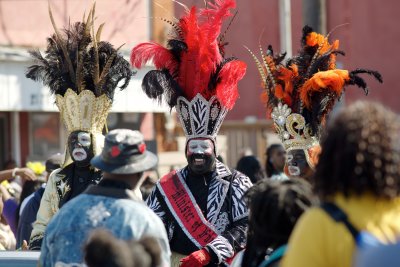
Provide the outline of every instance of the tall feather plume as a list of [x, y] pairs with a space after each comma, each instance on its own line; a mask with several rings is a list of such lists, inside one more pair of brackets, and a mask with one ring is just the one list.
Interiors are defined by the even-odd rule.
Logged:
[[28, 67], [26, 77], [34, 80], [43, 82], [44, 85], [49, 87], [50, 91], [54, 94], [64, 95], [68, 87], [78, 93], [83, 90], [91, 90], [98, 96], [105, 94], [112, 100], [115, 88], [119, 86], [121, 90], [128, 86], [132, 74], [129, 63], [125, 60], [111, 44], [100, 40], [103, 24], [95, 31], [93, 25], [95, 9], [93, 5], [87, 17], [84, 15], [82, 21], [73, 24], [69, 24], [63, 31], [58, 30], [54, 21], [50, 7], [49, 9], [50, 19], [55, 29], [55, 33], [47, 39], [47, 47], [43, 55], [37, 50], [29, 51], [34, 64]]
[[69, 75], [72, 82], [75, 82], [74, 71], [73, 65], [69, 56], [66, 45], [65, 44], [62, 40], [61, 36], [54, 20], [50, 4], [50, 1], [48, 7], [50, 19], [53, 27], [55, 31], [55, 39], [57, 42], [57, 43], [61, 48], [64, 56], [64, 60], [62, 62], [67, 65]]
[[[226, 107], [231, 108], [237, 94], [237, 83], [243, 76], [246, 69], [243, 62], [233, 59], [224, 61], [222, 47], [218, 38], [224, 20], [231, 15], [230, 10], [235, 7], [235, 0], [218, 0], [213, 4], [207, 3], [206, 7], [198, 12], [197, 8], [186, 9], [186, 14], [173, 26], [174, 38], [169, 39], [167, 47], [154, 43], [142, 43], [133, 48], [131, 55], [131, 64], [137, 68], [141, 68], [147, 61], [152, 61], [159, 72], [151, 72], [143, 82], [142, 87], [148, 96], [158, 101], [164, 96], [166, 101], [172, 108], [176, 103], [177, 96], [183, 96], [190, 101], [198, 94], [208, 99], [216, 94], [220, 101]], [[160, 82], [168, 89], [161, 90]], [[160, 84], [150, 85], [151, 81]], [[224, 87], [229, 93], [223, 93]], [[227, 76], [233, 80], [228, 81]]]

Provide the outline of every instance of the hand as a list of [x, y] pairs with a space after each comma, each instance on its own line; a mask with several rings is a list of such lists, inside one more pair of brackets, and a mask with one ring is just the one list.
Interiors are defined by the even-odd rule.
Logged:
[[184, 258], [180, 261], [181, 263], [180, 267], [200, 267], [205, 266], [208, 264], [209, 264], [211, 258], [209, 254], [206, 249], [202, 249], [197, 251], [196, 251]]
[[28, 244], [26, 240], [23, 240], [22, 247], [21, 245], [21, 250], [29, 250], [29, 248]]
[[35, 174], [31, 169], [27, 168], [18, 168], [16, 172], [16, 175], [20, 176], [23, 180], [28, 181], [33, 181], [37, 180], [37, 178]]

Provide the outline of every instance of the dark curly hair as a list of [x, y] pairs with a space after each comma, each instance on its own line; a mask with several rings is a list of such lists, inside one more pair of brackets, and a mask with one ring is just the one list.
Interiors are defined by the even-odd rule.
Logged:
[[161, 249], [156, 239], [152, 237], [144, 237], [137, 241], [133, 240], [126, 241], [124, 240], [120, 240], [113, 236], [108, 230], [100, 228], [92, 231], [86, 243], [83, 248], [85, 262], [88, 267], [98, 267], [102, 266], [113, 267], [156, 267], [161, 265]]
[[264, 178], [260, 162], [258, 160], [255, 156], [242, 156], [237, 163], [236, 170], [248, 176], [253, 184], [260, 180]]
[[360, 195], [369, 192], [380, 198], [391, 199], [400, 195], [400, 123], [399, 118], [396, 114], [377, 103], [359, 101], [340, 112], [328, 128], [326, 135], [322, 140], [322, 151], [314, 176], [315, 192], [323, 199], [340, 192], [347, 197], [352, 194]]
[[245, 198], [247, 201], [250, 209], [247, 245], [243, 260], [242, 265], [248, 267], [257, 266], [264, 259], [267, 249], [275, 249], [282, 245], [287, 243], [290, 235], [298, 219], [304, 211], [314, 203], [314, 199], [311, 187], [309, 183], [302, 179], [294, 179], [282, 181], [272, 181], [268, 179], [263, 179], [256, 184], [246, 192]]

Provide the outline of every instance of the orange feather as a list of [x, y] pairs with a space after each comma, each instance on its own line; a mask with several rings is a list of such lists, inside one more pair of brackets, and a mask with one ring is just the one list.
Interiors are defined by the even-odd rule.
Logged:
[[313, 92], [320, 92], [325, 89], [329, 90], [333, 93], [338, 96], [342, 93], [345, 82], [349, 80], [349, 73], [347, 70], [335, 69], [334, 70], [322, 71], [315, 74], [308, 80], [306, 81], [300, 89], [300, 98], [303, 102], [306, 108], [311, 109], [311, 97]]

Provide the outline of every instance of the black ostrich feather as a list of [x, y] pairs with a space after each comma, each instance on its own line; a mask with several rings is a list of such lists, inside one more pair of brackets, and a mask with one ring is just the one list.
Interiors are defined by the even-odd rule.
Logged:
[[50, 16], [56, 33], [50, 36], [47, 40], [47, 47], [43, 55], [37, 50], [29, 51], [35, 63], [27, 68], [26, 77], [37, 81], [41, 81], [44, 85], [49, 87], [50, 91], [54, 94], [64, 95], [68, 87], [78, 93], [84, 90], [90, 90], [97, 96], [105, 94], [112, 100], [114, 94], [114, 90], [119, 86], [121, 90], [127, 87], [133, 74], [130, 68], [129, 62], [125, 60], [111, 44], [100, 40], [103, 23], [98, 29], [95, 36], [94, 25], [93, 26], [95, 5], [93, 6], [89, 13], [87, 19], [83, 18], [83, 22], [77, 22], [60, 31], [56, 27], [50, 9]]
[[187, 50], [187, 48], [188, 48], [186, 43], [180, 40], [175, 39], [171, 39], [169, 40], [168, 41], [168, 46], [171, 52], [174, 56], [177, 62], [180, 62], [181, 57], [181, 53]]
[[383, 83], [383, 81], [382, 77], [380, 73], [376, 71], [367, 69], [357, 69], [355, 70], [354, 70], [349, 73], [350, 81], [347, 82], [347, 84], [351, 85], [355, 85], [361, 88], [362, 88], [366, 95], [368, 95], [369, 91], [367, 84], [364, 79], [357, 75], [360, 74], [368, 74], [374, 77], [378, 82]]
[[223, 66], [229, 62], [238, 59], [235, 57], [231, 57], [223, 60], [217, 67], [215, 71], [215, 72], [212, 73], [209, 81], [208, 88], [210, 91], [210, 92], [214, 90], [219, 82], [219, 73], [223, 67]]
[[178, 84], [166, 68], [162, 70], [152, 70], [147, 73], [144, 77], [142, 83], [142, 88], [148, 97], [157, 101], [161, 103], [164, 95], [165, 100], [171, 109], [177, 104], [177, 99], [179, 96], [183, 96], [183, 92], [180, 88]]

